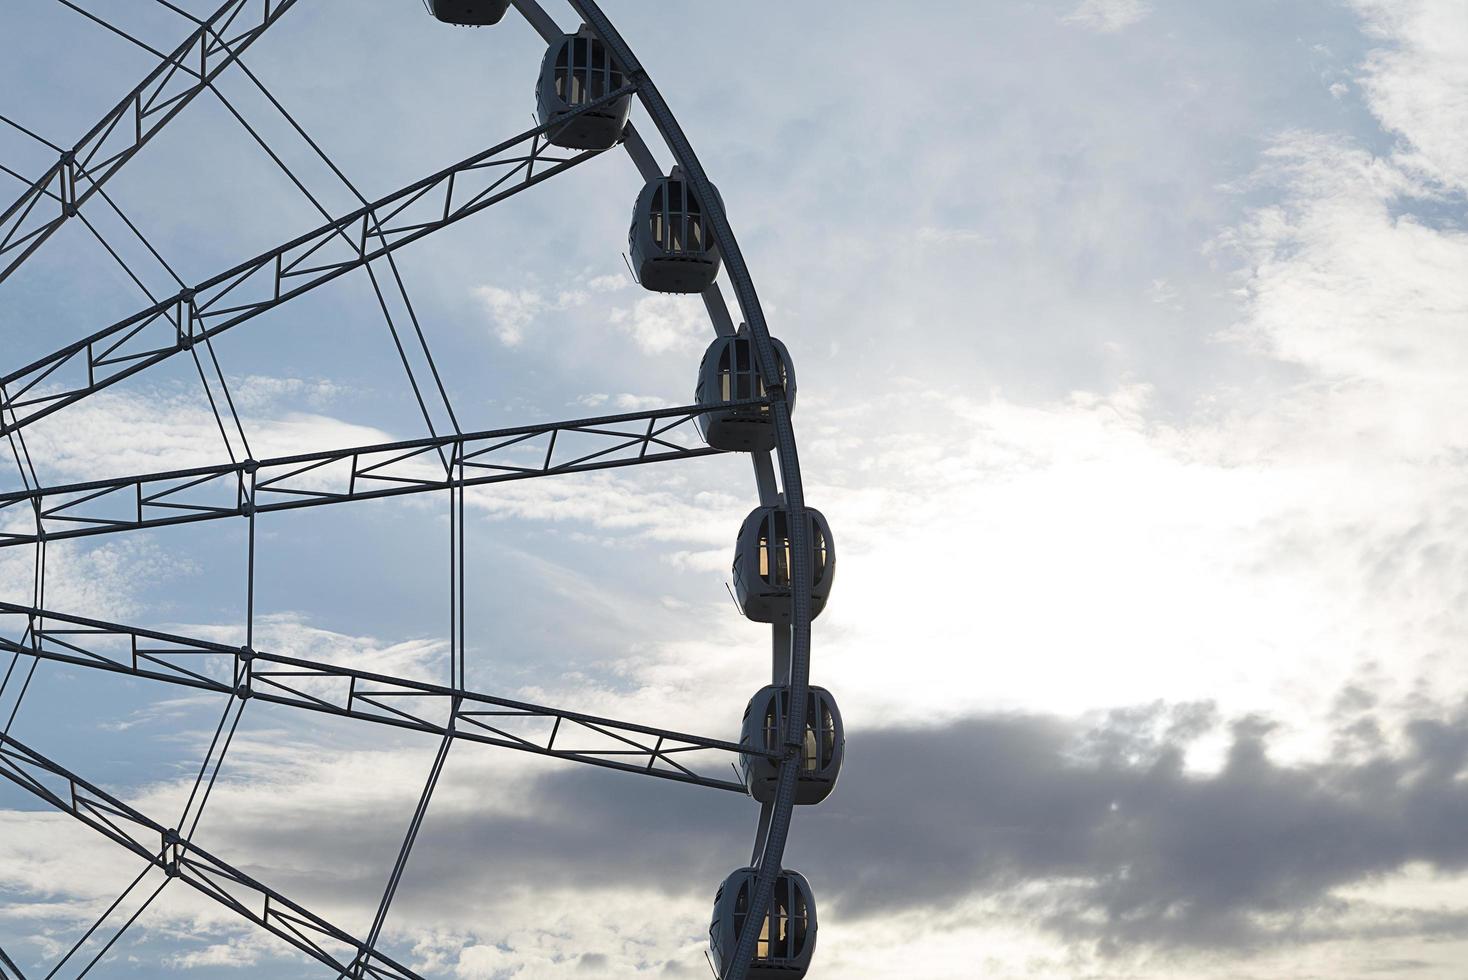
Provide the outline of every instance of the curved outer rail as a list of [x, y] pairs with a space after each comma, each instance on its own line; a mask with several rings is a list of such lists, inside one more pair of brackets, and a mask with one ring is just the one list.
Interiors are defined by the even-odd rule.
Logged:
[[[619, 32], [594, 0], [569, 0], [584, 21], [600, 36], [637, 90], [638, 98], [702, 202], [743, 317], [752, 335], [775, 426], [780, 476], [790, 520], [790, 546], [792, 551], [793, 605], [788, 648], [788, 682], [791, 689], [775, 802], [761, 817], [760, 836], [763, 843], [747, 921], [760, 921], [765, 917], [783, 857], [793, 813], [809, 678], [811, 603], [811, 573], [806, 510], [789, 402], [778, 370], [774, 348], [754, 284], [718, 195], [668, 104]], [[743, 930], [723, 980], [745, 980], [760, 930], [751, 928]], [[538, 29], [544, 24], [544, 15], [532, 0], [515, 0], [516, 5]], [[779, 674], [781, 631], [776, 627], [776, 661]]]

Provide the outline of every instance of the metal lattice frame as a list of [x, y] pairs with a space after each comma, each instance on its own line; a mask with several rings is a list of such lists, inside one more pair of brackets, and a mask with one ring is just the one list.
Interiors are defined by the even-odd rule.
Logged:
[[[5, 280], [68, 219], [77, 215], [79, 209], [151, 139], [292, 6], [296, 0], [227, 0], [96, 124], [0, 214], [0, 282]], [[55, 208], [39, 208], [48, 199]]]
[[[567, 118], [528, 131], [375, 201], [367, 201], [239, 58], [296, 0], [229, 0], [192, 32], [157, 68], [0, 215], [0, 282], [10, 275], [65, 221], [77, 216], [150, 298], [140, 311], [0, 377], [0, 433], [12, 447], [25, 489], [0, 495], [0, 516], [28, 514], [34, 531], [0, 530], [0, 547], [30, 546], [35, 554], [34, 592], [29, 603], [0, 602], [0, 649], [12, 653], [0, 694], [14, 681], [19, 691], [0, 737], [0, 775], [144, 858], [147, 865], [128, 891], [157, 869], [165, 880], [81, 972], [90, 970], [168, 882], [180, 879], [346, 977], [413, 978], [416, 974], [377, 951], [383, 925], [451, 744], [464, 740], [739, 793], [743, 784], [714, 773], [745, 754], [780, 760], [778, 793], [762, 810], [753, 852], [758, 871], [747, 922], [763, 919], [781, 863], [793, 812], [809, 672], [811, 598], [802, 485], [789, 407], [757, 293], [720, 201], [665, 100], [611, 22], [592, 0], [569, 0], [623, 69], [626, 86], [576, 110], [588, 111], [635, 93], [701, 202], [757, 354], [766, 397], [738, 404], [768, 406], [776, 434], [776, 453], [754, 454], [755, 481], [762, 505], [783, 503], [792, 513], [793, 618], [772, 630], [773, 678], [793, 689], [780, 752], [512, 700], [466, 689], [463, 629], [464, 493], [473, 486], [715, 454], [688, 434], [697, 405], [479, 432], [461, 431], [393, 260], [394, 251], [594, 157], [602, 151], [556, 152], [548, 138]], [[193, 844], [192, 836], [248, 700], [254, 699], [441, 736], [440, 747], [367, 938], [357, 940]], [[453, 528], [450, 686], [384, 675], [253, 649], [253, 591], [256, 518], [273, 511], [435, 491], [448, 493]], [[370, 275], [431, 437], [254, 461], [211, 342], [215, 336], [357, 268]], [[327, 219], [319, 228], [158, 300], [79, 211], [95, 193], [117, 208], [101, 187], [198, 94], [211, 90]], [[156, 823], [8, 734], [38, 664], [42, 661], [123, 674], [220, 694], [228, 702], [177, 830]], [[248, 523], [249, 586], [244, 647], [83, 617], [45, 608], [45, 552], [49, 541], [232, 517]], [[42, 485], [24, 443], [26, 427], [173, 356], [192, 356], [218, 422], [231, 463], [58, 486]], [[361, 202], [361, 208], [333, 219], [212, 83], [231, 64], [247, 75]], [[390, 269], [454, 431], [440, 436], [410, 363], [376, 270]], [[664, 172], [630, 123], [622, 142], [646, 179]], [[759, 930], [746, 929], [722, 980], [744, 980]], [[513, 3], [548, 42], [564, 33], [534, 0]], [[733, 322], [717, 284], [703, 294], [716, 333], [733, 334]], [[145, 45], [67, 0], [59, 1], [136, 44]], [[236, 454], [221, 406], [227, 407], [244, 452]], [[122, 901], [121, 897], [66, 956], [72, 956]], [[0, 949], [0, 978], [21, 969]], [[166, 269], [167, 265], [126, 216], [122, 219]]]

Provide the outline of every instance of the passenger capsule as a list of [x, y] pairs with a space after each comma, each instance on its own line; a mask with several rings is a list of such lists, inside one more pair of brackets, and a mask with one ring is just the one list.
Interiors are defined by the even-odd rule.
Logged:
[[[844, 758], [844, 731], [840, 714], [834, 699], [828, 691], [819, 687], [810, 687], [807, 694], [804, 732], [799, 775], [796, 787], [795, 804], [810, 805], [822, 802], [834, 788]], [[744, 714], [740, 745], [772, 752], [780, 752], [790, 704], [789, 687], [771, 685], [763, 688], [752, 698]], [[741, 755], [741, 768], [747, 790], [755, 800], [765, 804], [774, 801], [779, 775], [779, 761], [759, 756]]]
[[[586, 104], [600, 99], [624, 85], [623, 73], [614, 63], [605, 45], [584, 25], [576, 35], [567, 35], [549, 47], [543, 59], [537, 89], [538, 118], [542, 125], [550, 125]], [[570, 149], [603, 150], [614, 146], [620, 139], [629, 117], [631, 98], [629, 94], [595, 109], [581, 112], [564, 125], [548, 131], [548, 139], [554, 145]]]
[[638, 280], [644, 288], [654, 291], [678, 293], [700, 293], [713, 283], [719, 270], [721, 259], [704, 211], [678, 166], [668, 176], [655, 178], [646, 184], [637, 199], [629, 235], [629, 247]]
[[[802, 875], [783, 869], [776, 878], [768, 911], [761, 928], [747, 977], [751, 980], [800, 980], [808, 971], [816, 945], [817, 922], [815, 906], [809, 885]], [[741, 868], [726, 878], [716, 895], [710, 931], [710, 945], [715, 969], [720, 977], [725, 975], [748, 917], [747, 911], [756, 876], [756, 868]]]
[[[706, 442], [713, 448], [734, 451], [759, 452], [771, 450], [775, 445], [774, 428], [768, 405], [721, 408], [729, 402], [765, 397], [766, 390], [758, 368], [754, 344], [746, 326], [741, 325], [738, 335], [717, 338], [706, 351], [701, 362], [694, 403], [716, 409], [698, 416], [697, 423]], [[787, 349], [779, 340], [771, 338], [787, 401], [793, 409], [795, 393], [795, 379]]]
[[433, 14], [439, 21], [464, 26], [482, 26], [496, 24], [502, 19], [509, 7], [511, 0], [430, 0], [430, 7]]
[[[749, 620], [766, 623], [789, 623], [793, 606], [791, 582], [793, 568], [787, 510], [782, 506], [758, 507], [748, 515], [740, 529], [732, 569], [738, 603]], [[817, 510], [806, 508], [808, 526], [807, 540], [811, 551], [811, 619], [815, 618], [824, 608], [834, 577], [835, 554], [829, 524]]]

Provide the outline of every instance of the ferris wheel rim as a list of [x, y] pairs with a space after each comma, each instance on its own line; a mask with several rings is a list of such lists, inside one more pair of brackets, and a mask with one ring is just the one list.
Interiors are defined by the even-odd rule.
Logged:
[[[809, 531], [789, 400], [776, 365], [776, 353], [751, 275], [744, 260], [722, 202], [672, 111], [622, 36], [593, 0], [568, 0], [615, 54], [636, 83], [632, 89], [695, 191], [707, 204], [712, 236], [721, 253], [738, 305], [749, 330], [770, 399], [770, 417], [775, 435], [784, 509], [791, 514], [789, 542], [793, 554], [791, 584], [792, 615], [789, 627], [775, 627], [777, 643], [782, 629], [789, 629], [788, 686], [791, 694], [775, 801], [762, 813], [756, 840], [758, 875], [750, 911], [762, 917], [773, 880], [779, 873], [795, 805], [795, 788], [800, 766], [794, 747], [805, 725], [806, 694], [809, 689], [811, 598]], [[742, 978], [752, 957], [756, 930], [745, 929], [725, 980]], [[766, 488], [756, 460], [756, 482], [762, 505], [776, 502], [764, 499], [766, 490], [773, 493], [773, 474]], [[536, 0], [511, 0], [535, 24], [531, 11], [540, 11]], [[37, 544], [47, 539], [37, 512]], [[722, 326], [711, 310], [716, 333]], [[629, 125], [627, 134], [637, 141], [636, 131]], [[33, 606], [45, 606], [40, 593]], [[281, 11], [296, 0], [282, 0]], [[43, 587], [38, 577], [36, 591]]]
[[[763, 921], [779, 874], [796, 805], [795, 794], [800, 768], [797, 746], [804, 729], [811, 649], [812, 585], [803, 486], [789, 404], [776, 362], [776, 353], [755, 286], [720, 198], [714, 190], [691, 144], [648, 73], [596, 0], [569, 0], [571, 4], [596, 31], [637, 86], [636, 97], [651, 118], [713, 220], [713, 235], [755, 345], [766, 388], [775, 392], [770, 410], [775, 430], [785, 509], [789, 512], [789, 542], [792, 553], [792, 606], [789, 666], [790, 702], [775, 800], [768, 818], [761, 817], [758, 870], [746, 921]], [[743, 980], [755, 952], [758, 931], [748, 927], [739, 936], [725, 980]], [[512, 0], [522, 10], [537, 0]]]

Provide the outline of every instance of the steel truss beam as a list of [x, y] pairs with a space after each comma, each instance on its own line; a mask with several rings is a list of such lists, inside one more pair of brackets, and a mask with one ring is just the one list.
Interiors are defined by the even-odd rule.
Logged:
[[[650, 411], [443, 436], [133, 476], [0, 494], [0, 527], [22, 518], [37, 530], [21, 532], [0, 531], [0, 548], [25, 544], [303, 508], [712, 455], [723, 452], [690, 439], [691, 446], [673, 441], [678, 430], [687, 432], [704, 407], [682, 406]], [[758, 399], [729, 402], [731, 408], [763, 404]]]
[[[585, 105], [555, 122], [525, 132], [216, 275], [0, 378], [0, 437], [21, 428], [65, 406], [143, 370], [365, 264], [473, 214], [606, 151], [592, 149], [568, 157], [554, 156], [546, 134], [569, 124], [572, 117], [595, 109], [635, 91], [629, 84]], [[60, 369], [68, 366], [84, 369], [84, 378], [53, 391]]]
[[[179, 112], [237, 58], [297, 1], [293, 0], [229, 0], [204, 22], [69, 150], [0, 215], [0, 283], [14, 271]], [[50, 199], [53, 206], [37, 209], [44, 199]]]
[[740, 793], [745, 785], [727, 775], [711, 775], [746, 754], [777, 759], [779, 754], [733, 743], [412, 680], [217, 643], [211, 641], [0, 602], [0, 623], [9, 625], [0, 635], [0, 648], [50, 661], [129, 675], [229, 695], [233, 694], [309, 710]]
[[423, 980], [420, 975], [379, 952], [187, 840], [175, 830], [163, 826], [12, 737], [0, 733], [0, 775], [149, 862], [169, 876], [182, 881], [332, 969], [345, 970], [353, 961], [365, 964], [362, 975], [380, 980]]

